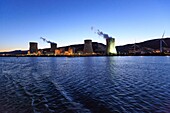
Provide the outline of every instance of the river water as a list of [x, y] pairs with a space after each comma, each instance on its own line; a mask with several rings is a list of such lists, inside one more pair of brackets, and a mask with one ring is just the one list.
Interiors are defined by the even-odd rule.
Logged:
[[124, 57], [60, 57], [18, 57], [20, 58], [12, 57], [0, 57], [0, 113], [130, 113], [128, 112], [137, 113], [170, 113], [170, 57], [163, 56], [145, 57], [138, 57], [126, 56]]

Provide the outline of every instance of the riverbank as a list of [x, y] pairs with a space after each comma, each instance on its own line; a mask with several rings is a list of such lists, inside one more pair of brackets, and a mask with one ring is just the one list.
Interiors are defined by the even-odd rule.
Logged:
[[158, 53], [160, 54], [124, 54], [110, 55], [95, 55], [97, 54], [93, 55], [94, 54], [87, 55], [83, 54], [79, 55], [0, 55], [0, 57], [97, 57], [106, 56], [104, 57], [113, 56], [170, 56], [170, 54], [162, 54]]

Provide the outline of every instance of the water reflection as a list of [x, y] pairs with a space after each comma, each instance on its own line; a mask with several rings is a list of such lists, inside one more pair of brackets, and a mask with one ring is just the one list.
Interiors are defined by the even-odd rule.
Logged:
[[169, 58], [165, 57], [89, 57], [67, 58], [47, 58], [2, 58], [0, 64], [2, 65], [1, 69], [0, 80], [0, 110], [2, 113], [9, 112], [16, 113], [20, 112], [24, 113], [39, 112], [53, 113], [58, 112], [64, 112], [68, 113], [74, 112], [93, 113], [138, 112], [167, 112], [170, 108], [170, 77], [169, 75], [170, 71]]

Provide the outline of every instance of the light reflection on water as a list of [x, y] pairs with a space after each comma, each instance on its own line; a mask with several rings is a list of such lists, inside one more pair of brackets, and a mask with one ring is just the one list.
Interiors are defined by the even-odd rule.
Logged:
[[56, 57], [31, 58], [27, 57], [15, 58], [4, 57], [0, 58], [0, 111], [3, 113], [29, 113], [33, 112], [52, 113], [56, 113], [64, 112], [69, 113], [73, 112], [77, 113], [92, 113], [137, 112], [170, 112], [170, 57], [134, 57], [78, 57], [74, 58], [62, 57]]

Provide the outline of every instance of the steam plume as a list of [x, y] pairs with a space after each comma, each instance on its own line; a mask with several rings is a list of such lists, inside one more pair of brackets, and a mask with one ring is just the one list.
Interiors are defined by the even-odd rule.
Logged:
[[106, 39], [108, 38], [112, 38], [113, 37], [109, 37], [109, 35], [102, 32], [103, 31], [97, 30], [97, 34], [100, 36], [101, 36]]
[[43, 41], [51, 44], [52, 43], [57, 44], [54, 42], [49, 41], [42, 37], [39, 38], [43, 40]]
[[95, 32], [93, 33], [99, 34], [97, 35], [101, 36], [106, 39], [109, 38], [113, 38], [108, 36], [110, 35], [104, 33], [98, 29], [96, 31], [95, 29], [92, 25], [91, 30]]

